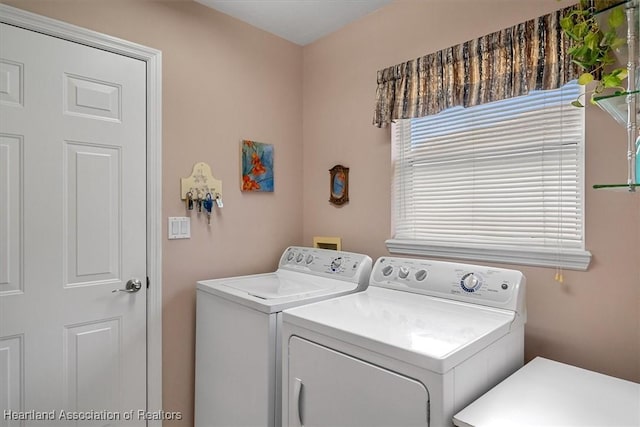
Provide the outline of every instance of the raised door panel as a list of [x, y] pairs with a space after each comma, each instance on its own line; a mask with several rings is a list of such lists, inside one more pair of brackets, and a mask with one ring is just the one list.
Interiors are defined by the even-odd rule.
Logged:
[[23, 167], [22, 160], [22, 149], [23, 137], [15, 135], [0, 134], [0, 297], [23, 292], [22, 271], [23, 265], [22, 242], [22, 197], [23, 193], [22, 180]]
[[66, 75], [64, 82], [64, 95], [63, 102], [65, 114], [75, 115], [88, 118], [116, 121], [120, 121], [121, 117], [121, 95], [122, 89], [121, 85], [114, 83], [101, 81], [87, 77], [72, 75]]
[[[64, 333], [64, 375], [66, 386], [67, 408], [80, 412], [87, 412], [98, 409], [102, 411], [115, 413], [119, 407], [120, 371], [119, 363], [122, 359], [121, 348], [121, 319], [112, 319], [65, 327]], [[92, 425], [107, 425], [107, 420], [96, 420]]]
[[20, 424], [20, 414], [23, 410], [24, 406], [23, 399], [24, 381], [23, 368], [23, 343], [22, 336], [14, 336], [0, 339], [0, 408], [2, 408], [2, 417], [0, 417], [0, 427], [18, 427]]
[[101, 284], [107, 282], [118, 283], [120, 279], [121, 245], [120, 208], [120, 148], [104, 146], [88, 143], [66, 142], [66, 164], [64, 174], [67, 182], [65, 199], [67, 203], [65, 215], [66, 221], [66, 248], [65, 252], [67, 271], [65, 282], [66, 286]]
[[18, 62], [13, 61], [6, 59], [0, 59], [0, 103], [13, 107], [23, 107], [23, 64]]

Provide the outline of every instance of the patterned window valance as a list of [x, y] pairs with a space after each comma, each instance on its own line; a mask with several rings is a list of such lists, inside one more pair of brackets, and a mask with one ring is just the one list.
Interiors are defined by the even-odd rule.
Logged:
[[377, 82], [376, 103], [373, 124], [378, 127], [386, 127], [392, 120], [419, 117], [434, 114], [454, 106], [472, 106], [526, 94], [531, 90], [554, 89], [578, 77], [581, 72], [578, 66], [572, 63], [567, 51], [571, 43], [560, 27], [560, 20], [574, 8], [569, 7], [485, 36], [400, 64], [378, 71]]

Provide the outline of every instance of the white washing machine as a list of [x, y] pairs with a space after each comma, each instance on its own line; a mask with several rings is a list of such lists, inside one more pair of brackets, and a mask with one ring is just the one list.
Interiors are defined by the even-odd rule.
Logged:
[[369, 287], [363, 292], [287, 310], [283, 314], [283, 426], [345, 426], [374, 427], [427, 426], [452, 426], [453, 414], [523, 365], [525, 310], [525, 278], [519, 271], [438, 261], [385, 257], [379, 259], [373, 267]]
[[281, 344], [282, 310], [363, 290], [367, 287], [372, 264], [371, 258], [365, 255], [339, 251], [300, 247], [289, 247], [283, 252], [276, 272], [203, 281], [197, 283], [195, 402], [195, 427], [234, 426], [281, 426]]

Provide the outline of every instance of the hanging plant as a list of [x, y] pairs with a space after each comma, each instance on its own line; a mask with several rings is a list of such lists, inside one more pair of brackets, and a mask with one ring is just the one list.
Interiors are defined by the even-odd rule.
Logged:
[[[560, 24], [565, 34], [571, 38], [571, 47], [568, 52], [573, 62], [584, 70], [577, 82], [582, 85], [587, 85], [595, 81], [596, 85], [591, 92], [591, 102], [594, 103], [594, 98], [609, 89], [617, 93], [622, 93], [626, 90], [622, 85], [628, 74], [626, 67], [612, 68], [616, 61], [612, 52], [626, 44], [626, 40], [618, 36], [617, 30], [624, 24], [626, 19], [623, 7], [619, 6], [612, 8], [604, 26], [599, 23], [595, 13], [596, 10], [605, 10], [612, 1], [601, 1], [596, 4], [588, 0], [581, 0], [575, 10], [561, 20]], [[571, 103], [578, 107], [584, 107], [579, 98]]]

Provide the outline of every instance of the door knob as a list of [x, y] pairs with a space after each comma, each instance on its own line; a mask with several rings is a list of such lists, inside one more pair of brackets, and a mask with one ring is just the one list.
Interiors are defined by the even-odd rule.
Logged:
[[134, 293], [137, 292], [142, 288], [142, 284], [140, 280], [138, 279], [130, 279], [130, 280], [126, 282], [125, 289], [115, 289], [111, 292], [114, 293], [119, 291], [122, 292]]

